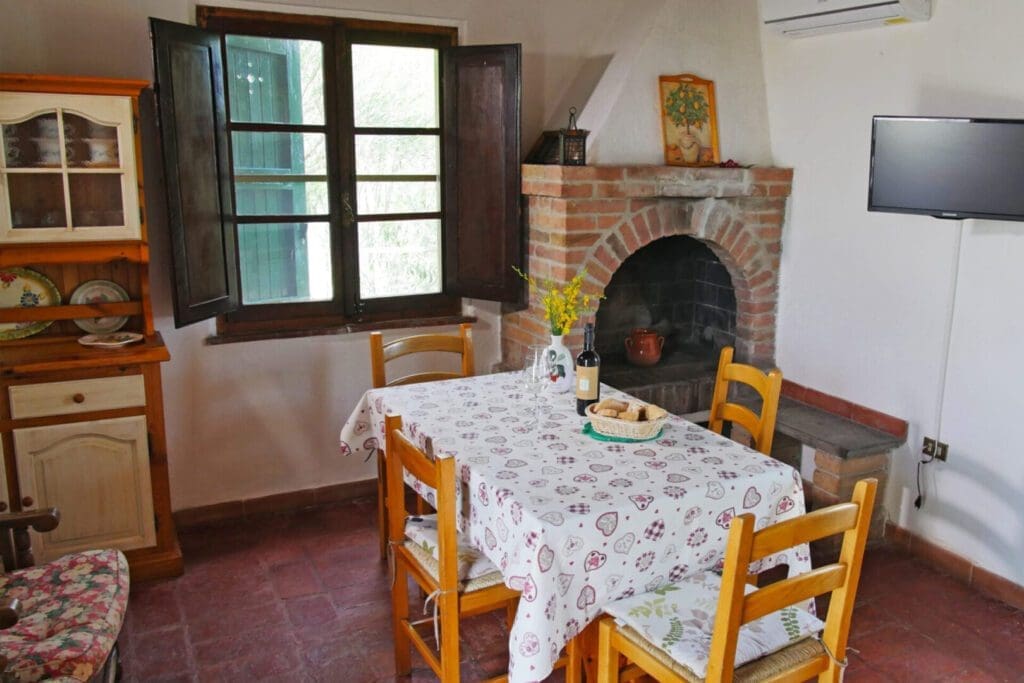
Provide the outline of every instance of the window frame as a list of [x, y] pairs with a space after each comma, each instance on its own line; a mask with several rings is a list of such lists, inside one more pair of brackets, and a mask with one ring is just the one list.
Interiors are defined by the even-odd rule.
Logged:
[[[454, 27], [374, 21], [311, 15], [299, 15], [197, 6], [197, 26], [221, 35], [225, 101], [227, 112], [232, 197], [236, 197], [232, 133], [241, 130], [257, 132], [320, 132], [320, 125], [232, 123], [228, 85], [227, 34], [318, 41], [324, 46], [324, 109], [327, 158], [327, 188], [330, 204], [327, 217], [330, 228], [333, 295], [331, 301], [242, 304], [240, 248], [236, 254], [236, 276], [240, 292], [239, 309], [217, 316], [217, 334], [229, 336], [280, 331], [314, 330], [343, 327], [352, 323], [377, 322], [458, 316], [461, 312], [461, 296], [449, 294], [446, 228], [444, 217], [445, 167], [443, 49], [457, 44], [458, 30]], [[358, 222], [389, 219], [387, 214], [360, 217], [356, 202], [355, 135], [352, 106], [352, 79], [339, 77], [351, 71], [351, 44], [384, 44], [435, 48], [438, 52], [438, 116], [440, 209], [435, 215], [441, 226], [441, 292], [363, 300], [359, 298]], [[236, 238], [239, 225], [250, 223], [294, 222], [294, 216], [247, 216], [243, 219], [236, 215]], [[425, 214], [394, 214], [406, 217]]]

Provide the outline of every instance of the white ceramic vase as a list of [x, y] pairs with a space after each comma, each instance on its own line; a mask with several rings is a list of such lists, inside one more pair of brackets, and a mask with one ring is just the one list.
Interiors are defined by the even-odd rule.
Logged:
[[551, 335], [551, 343], [547, 348], [547, 353], [552, 362], [552, 382], [547, 391], [554, 393], [563, 393], [572, 390], [575, 385], [575, 359], [563, 342], [564, 335]]

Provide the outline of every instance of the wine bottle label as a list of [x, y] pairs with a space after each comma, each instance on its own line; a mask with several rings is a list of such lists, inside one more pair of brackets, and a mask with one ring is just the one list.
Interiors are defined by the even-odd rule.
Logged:
[[599, 386], [598, 377], [599, 367], [584, 367], [577, 365], [576, 370], [577, 385], [576, 388], [576, 395], [578, 399], [587, 400], [595, 400], [598, 398]]

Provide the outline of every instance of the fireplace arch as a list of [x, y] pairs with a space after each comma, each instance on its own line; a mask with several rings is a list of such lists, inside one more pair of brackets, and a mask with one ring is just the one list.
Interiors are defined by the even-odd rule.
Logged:
[[710, 248], [700, 240], [684, 235], [675, 235], [655, 240], [632, 253], [613, 274], [596, 311], [596, 348], [606, 366], [626, 363], [624, 339], [637, 327], [654, 329], [664, 338], [663, 365], [673, 356], [704, 357], [714, 360], [723, 346], [735, 344], [736, 298], [729, 272]]

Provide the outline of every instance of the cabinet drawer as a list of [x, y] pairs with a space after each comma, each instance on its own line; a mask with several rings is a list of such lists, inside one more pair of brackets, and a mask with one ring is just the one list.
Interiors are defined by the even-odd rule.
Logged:
[[70, 414], [101, 410], [141, 406], [145, 406], [145, 386], [142, 374], [129, 376], [101, 378], [9, 386], [9, 392], [12, 417], [16, 419]]

